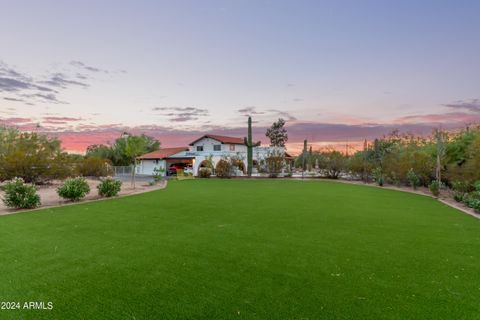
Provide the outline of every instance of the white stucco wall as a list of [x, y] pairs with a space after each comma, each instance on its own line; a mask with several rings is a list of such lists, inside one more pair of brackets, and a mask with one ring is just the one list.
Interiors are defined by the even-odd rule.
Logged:
[[[198, 171], [201, 164], [204, 160], [211, 159], [214, 166], [224, 157], [239, 157], [244, 163], [246, 169], [248, 165], [247, 160], [247, 148], [245, 145], [235, 144], [235, 151], [230, 151], [230, 144], [223, 144], [213, 139], [205, 138], [198, 141], [192, 146], [190, 146], [190, 150], [185, 153], [196, 158], [193, 167], [193, 174], [198, 176]], [[285, 148], [261, 147], [262, 146], [253, 148], [253, 160], [259, 161], [266, 158], [273, 151], [285, 152]], [[221, 144], [221, 151], [214, 151], [212, 146]], [[196, 151], [198, 146], [204, 146], [203, 151]]]
[[[190, 151], [195, 152], [197, 151], [197, 146], [203, 146], [203, 152], [213, 153], [220, 152], [246, 152], [247, 150], [245, 145], [237, 144], [223, 144], [220, 142], [216, 140], [209, 138], [203, 138], [195, 143], [193, 146], [190, 146]], [[220, 145], [222, 150], [218, 151], [214, 151], [214, 145]], [[230, 150], [231, 146], [234, 146], [234, 150]]]

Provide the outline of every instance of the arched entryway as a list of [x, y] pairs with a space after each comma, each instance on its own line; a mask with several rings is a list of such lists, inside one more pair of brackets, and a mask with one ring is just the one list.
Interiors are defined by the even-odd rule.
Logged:
[[213, 175], [214, 171], [214, 166], [212, 161], [207, 159], [206, 159], [202, 161], [197, 165], [196, 164], [196, 169], [195, 171], [197, 176], [198, 174], [198, 172], [202, 169], [206, 169], [210, 170]]
[[246, 172], [246, 166], [244, 162], [242, 160], [238, 159], [239, 160], [232, 160], [232, 166], [236, 167], [239, 170], [245, 174]]

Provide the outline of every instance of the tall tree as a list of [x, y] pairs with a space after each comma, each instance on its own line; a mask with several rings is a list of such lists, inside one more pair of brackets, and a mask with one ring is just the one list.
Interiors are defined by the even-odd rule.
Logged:
[[288, 136], [287, 131], [285, 127], [285, 121], [281, 118], [279, 118], [277, 122], [274, 122], [270, 128], [266, 130], [266, 135], [270, 140], [270, 145], [276, 147], [285, 147], [285, 144], [288, 140]]
[[131, 157], [127, 153], [127, 142], [130, 141], [124, 137], [133, 137], [137, 144], [141, 144], [143, 148], [143, 154], [146, 153], [158, 150], [160, 147], [160, 142], [154, 138], [146, 135], [142, 134], [138, 136], [129, 134], [130, 133], [124, 132], [120, 138], [116, 139], [114, 144], [112, 147], [113, 155], [113, 159], [110, 159], [114, 165], [120, 166], [131, 165], [132, 161]]
[[136, 173], [137, 157], [148, 152], [148, 141], [142, 136], [134, 136], [126, 134], [124, 135], [125, 147], [124, 152], [125, 156], [129, 161], [132, 166], [132, 178], [131, 183], [134, 189], [135, 187], [135, 179]]
[[86, 154], [87, 157], [93, 157], [107, 159], [112, 160], [113, 156], [113, 151], [111, 147], [107, 145], [101, 144], [95, 144], [87, 147]]
[[[131, 157], [127, 155], [127, 142], [126, 137], [134, 137], [134, 135], [124, 132], [121, 137], [117, 138], [112, 146], [106, 145], [89, 145], [86, 152], [86, 156], [97, 157], [107, 159], [115, 166], [127, 166], [132, 164]], [[143, 134], [138, 136], [135, 136], [137, 140], [142, 140], [142, 144], [144, 147], [144, 153], [146, 153], [158, 150], [160, 147], [160, 142], [154, 138]]]

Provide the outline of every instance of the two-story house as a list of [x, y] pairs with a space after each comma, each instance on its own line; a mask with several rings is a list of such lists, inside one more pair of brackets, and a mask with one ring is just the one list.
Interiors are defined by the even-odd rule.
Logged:
[[[138, 174], [152, 175], [155, 168], [160, 169], [163, 174], [174, 173], [176, 169], [183, 169], [187, 172], [192, 172], [196, 177], [200, 168], [205, 167], [211, 167], [215, 168], [219, 161], [225, 158], [234, 159], [237, 165], [236, 174], [241, 175], [245, 173], [247, 168], [247, 148], [244, 144], [243, 138], [232, 137], [207, 134], [190, 143], [188, 147], [170, 148], [166, 148], [146, 154], [138, 158], [140, 163], [137, 169]], [[254, 164], [262, 159], [266, 158], [273, 149], [272, 147], [254, 147], [253, 154]], [[280, 148], [282, 153], [286, 151], [282, 148]]]

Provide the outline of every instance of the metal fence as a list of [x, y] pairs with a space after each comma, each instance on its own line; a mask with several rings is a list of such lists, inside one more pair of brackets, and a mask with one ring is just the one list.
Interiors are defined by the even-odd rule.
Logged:
[[113, 166], [114, 175], [117, 176], [121, 176], [130, 175], [132, 174], [133, 166]]

